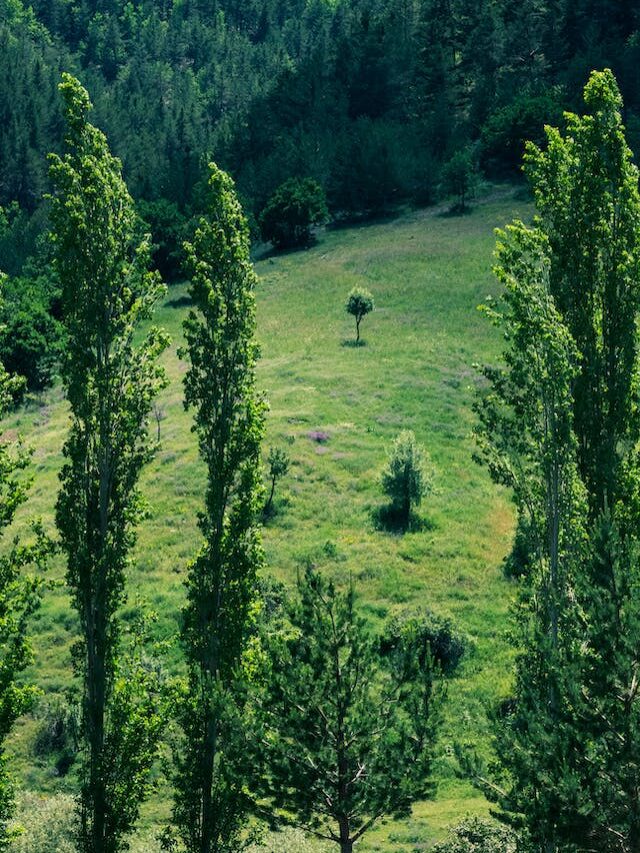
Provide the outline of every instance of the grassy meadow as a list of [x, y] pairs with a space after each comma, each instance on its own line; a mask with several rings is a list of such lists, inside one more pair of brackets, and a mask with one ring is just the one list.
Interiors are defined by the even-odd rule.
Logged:
[[[411, 851], [424, 849], [451, 824], [468, 813], [485, 813], [488, 805], [469, 784], [456, 778], [452, 747], [455, 740], [487, 744], [485, 707], [509, 688], [510, 654], [504, 635], [513, 587], [502, 578], [500, 564], [510, 544], [514, 513], [507, 497], [471, 459], [475, 362], [495, 359], [500, 347], [499, 335], [475, 307], [498, 287], [491, 273], [494, 228], [530, 210], [507, 191], [478, 203], [470, 215], [451, 218], [426, 209], [388, 221], [325, 232], [311, 250], [258, 260], [258, 336], [262, 351], [258, 379], [270, 402], [265, 456], [269, 446], [285, 446], [292, 459], [291, 469], [276, 491], [276, 513], [264, 529], [267, 571], [291, 584], [301, 561], [311, 559], [341, 585], [353, 578], [367, 614], [374, 623], [409, 605], [421, 605], [451, 617], [471, 643], [458, 675], [451, 682], [437, 765], [439, 791], [435, 800], [418, 806], [410, 821], [381, 825], [360, 844], [362, 851]], [[176, 352], [188, 303], [185, 286], [172, 286], [156, 318], [171, 334], [174, 342], [164, 358], [170, 382], [158, 403], [161, 448], [143, 475], [142, 490], [149, 503], [149, 518], [143, 523], [131, 567], [130, 597], [125, 616], [133, 614], [140, 596], [158, 612], [158, 634], [167, 638], [176, 632], [185, 566], [200, 543], [196, 522], [204, 481], [188, 414], [183, 411], [181, 378], [185, 369]], [[436, 472], [435, 491], [421, 507], [422, 529], [402, 535], [380, 531], [373, 518], [384, 501], [378, 481], [391, 440], [403, 428], [411, 428], [430, 453]], [[42, 400], [13, 415], [5, 426], [10, 435], [20, 431], [34, 447], [34, 483], [27, 512], [51, 525], [67, 414], [59, 385]], [[62, 692], [69, 686], [75, 621], [64, 587], [58, 584], [48, 595], [33, 625], [35, 662], [29, 674], [47, 694]], [[11, 745], [22, 787], [51, 793], [69, 791], [72, 781], [55, 777], [47, 760], [32, 757], [35, 720], [21, 721]], [[373, 292], [377, 309], [362, 322], [363, 346], [354, 347], [355, 325], [344, 309], [345, 294], [358, 283]], [[143, 831], [150, 832], [167, 811], [166, 792], [161, 791], [145, 811]], [[296, 842], [273, 839], [264, 851], [301, 850]], [[62, 562], [53, 562], [51, 578], [63, 577]], [[321, 444], [312, 435], [319, 430], [329, 435]]]

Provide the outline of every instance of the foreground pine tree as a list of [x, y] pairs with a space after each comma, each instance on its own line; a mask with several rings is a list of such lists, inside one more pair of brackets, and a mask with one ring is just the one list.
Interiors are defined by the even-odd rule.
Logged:
[[126, 842], [148, 788], [148, 773], [155, 754], [161, 725], [156, 705], [143, 672], [139, 672], [146, 692], [138, 693], [132, 668], [121, 659], [118, 609], [126, 599], [126, 568], [142, 509], [137, 484], [142, 465], [149, 459], [148, 418], [153, 399], [165, 379], [157, 360], [168, 341], [155, 328], [134, 343], [164, 288], [156, 275], [148, 272], [149, 242], [137, 243], [135, 208], [122, 179], [120, 163], [110, 154], [104, 135], [86, 120], [91, 105], [86, 91], [71, 75], [64, 75], [61, 86], [67, 126], [65, 155], [52, 157], [51, 173], [54, 186], [51, 217], [67, 338], [61, 372], [71, 412], [71, 427], [65, 446], [56, 516], [60, 539], [67, 561], [67, 580], [80, 621], [81, 638], [77, 651], [77, 664], [83, 680], [82, 736], [85, 753], [81, 791], [79, 843], [82, 853], [117, 853], [128, 848]]
[[256, 735], [264, 763], [260, 785], [274, 820], [303, 827], [309, 834], [337, 845], [342, 853], [351, 853], [363, 836], [383, 817], [410, 815], [412, 803], [433, 793], [430, 776], [441, 695], [438, 670], [433, 661], [430, 646], [416, 622], [410, 620], [383, 649], [358, 612], [353, 588], [342, 594], [309, 566], [298, 582], [298, 595], [287, 611], [288, 623], [266, 633], [265, 646], [267, 661], [263, 693], [260, 697]]
[[177, 712], [185, 736], [177, 760], [174, 818], [188, 853], [235, 853], [244, 847], [249, 800], [245, 789], [249, 771], [242, 717], [242, 659], [250, 630], [258, 569], [263, 561], [257, 517], [261, 507], [262, 487], [260, 449], [264, 431], [265, 406], [254, 388], [256, 359], [254, 289], [257, 280], [249, 259], [249, 230], [230, 178], [213, 164], [209, 181], [209, 211], [200, 222], [193, 243], [186, 246], [192, 277], [190, 292], [194, 307], [185, 322], [186, 354], [190, 362], [185, 381], [185, 407], [195, 409], [195, 430], [207, 472], [205, 500], [199, 523], [205, 542], [189, 569], [182, 636], [189, 676]]

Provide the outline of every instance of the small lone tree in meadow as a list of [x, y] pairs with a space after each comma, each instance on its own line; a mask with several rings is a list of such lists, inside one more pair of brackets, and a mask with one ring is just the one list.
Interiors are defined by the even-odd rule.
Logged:
[[341, 593], [309, 566], [298, 582], [298, 595], [287, 607], [288, 623], [264, 637], [266, 672], [257, 711], [257, 727], [264, 766], [258, 783], [275, 820], [294, 823], [316, 837], [338, 845], [341, 853], [350, 853], [363, 835], [385, 816], [407, 816], [413, 803], [432, 794], [430, 775], [440, 698], [439, 675], [430, 653], [421, 654], [412, 632], [403, 632], [395, 646], [382, 655], [378, 641], [359, 614], [353, 588]]
[[290, 458], [288, 454], [284, 449], [272, 447], [269, 451], [268, 457], [270, 488], [269, 495], [264, 507], [263, 514], [267, 518], [272, 511], [274, 495], [277, 482], [287, 474], [290, 464]]
[[308, 246], [312, 241], [311, 227], [327, 222], [329, 216], [324, 190], [316, 181], [310, 178], [305, 179], [291, 178], [279, 187], [268, 201], [259, 218], [262, 237], [265, 241], [270, 242], [278, 249], [282, 249]]
[[347, 312], [355, 318], [356, 324], [356, 344], [360, 343], [360, 324], [363, 318], [374, 310], [374, 301], [373, 296], [367, 289], [360, 287], [354, 287], [349, 294], [345, 306]]
[[422, 498], [432, 490], [433, 474], [428, 454], [417, 442], [413, 431], [405, 430], [400, 433], [394, 441], [389, 454], [387, 467], [382, 475], [382, 487], [385, 493], [391, 500], [391, 509], [394, 517], [406, 529], [409, 525], [414, 507], [420, 505]]

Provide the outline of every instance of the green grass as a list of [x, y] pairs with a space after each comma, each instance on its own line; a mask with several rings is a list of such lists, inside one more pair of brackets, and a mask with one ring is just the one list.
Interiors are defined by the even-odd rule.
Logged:
[[[477, 378], [472, 364], [496, 358], [500, 347], [499, 336], [475, 307], [498, 287], [490, 272], [495, 228], [517, 215], [528, 215], [529, 207], [508, 193], [478, 205], [470, 215], [453, 219], [422, 210], [388, 222], [326, 232], [312, 250], [259, 260], [258, 335], [262, 350], [258, 379], [270, 402], [267, 446], [284, 445], [292, 458], [291, 470], [276, 492], [277, 513], [263, 532], [269, 572], [285, 582], [293, 582], [300, 560], [311, 558], [340, 584], [353, 577], [367, 613], [375, 622], [408, 605], [424, 605], [453, 618], [472, 644], [459, 676], [452, 680], [437, 764], [440, 791], [434, 801], [418, 805], [410, 822], [379, 826], [361, 846], [362, 851], [411, 851], [441, 835], [445, 827], [468, 813], [486, 813], [487, 804], [470, 785], [457, 779], [451, 747], [458, 740], [487, 744], [485, 708], [509, 688], [510, 654], [504, 636], [513, 588], [502, 578], [500, 564], [510, 544], [514, 516], [507, 497], [471, 459], [472, 402]], [[185, 310], [185, 287], [172, 287], [157, 317], [175, 341], [165, 360], [171, 383], [160, 399], [162, 448], [144, 473], [142, 487], [151, 507], [132, 559], [130, 613], [135, 605], [133, 593], [142, 595], [159, 612], [159, 633], [168, 637], [176, 630], [185, 566], [199, 545], [195, 517], [202, 498], [203, 476], [188, 415], [183, 411], [181, 380], [185, 367], [176, 356]], [[383, 502], [378, 480], [390, 442], [401, 428], [411, 428], [429, 451], [436, 468], [436, 490], [421, 508], [424, 529], [401, 536], [378, 531], [372, 517]], [[6, 429], [23, 432], [35, 449], [35, 481], [28, 510], [50, 524], [68, 415], [58, 387], [44, 401], [10, 417]], [[46, 692], [62, 691], [70, 682], [70, 650], [76, 624], [63, 586], [50, 592], [33, 626], [36, 658], [31, 674]], [[24, 786], [53, 792], [68, 789], [71, 782], [54, 778], [46, 764], [35, 763], [30, 748], [35, 722], [27, 718], [19, 727], [12, 744]], [[357, 283], [373, 292], [377, 309], [361, 323], [365, 346], [353, 347], [354, 324], [343, 308], [346, 294]], [[148, 825], [167, 811], [161, 796], [144, 813]], [[313, 429], [329, 432], [329, 440], [321, 446], [307, 436]], [[62, 578], [62, 564], [55, 564], [50, 574]]]

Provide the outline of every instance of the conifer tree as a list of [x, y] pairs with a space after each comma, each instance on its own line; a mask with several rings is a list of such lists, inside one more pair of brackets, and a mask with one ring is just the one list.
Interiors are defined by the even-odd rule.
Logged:
[[205, 504], [199, 523], [205, 542], [189, 569], [182, 638], [189, 674], [178, 712], [185, 739], [177, 757], [176, 796], [173, 816], [188, 853], [220, 853], [243, 850], [248, 800], [245, 788], [249, 758], [243, 742], [242, 709], [242, 660], [251, 626], [258, 570], [263, 559], [257, 520], [262, 494], [260, 447], [264, 431], [265, 405], [254, 388], [257, 346], [254, 340], [255, 318], [254, 295], [256, 277], [249, 259], [249, 230], [230, 178], [213, 164], [208, 184], [209, 214], [201, 220], [192, 244], [185, 245], [192, 274], [190, 292], [194, 307], [184, 325], [186, 344], [184, 352], [190, 362], [185, 381], [185, 407], [195, 409], [195, 431], [207, 473]]
[[163, 287], [157, 275], [147, 272], [150, 250], [149, 241], [136, 242], [137, 222], [133, 202], [122, 179], [120, 163], [111, 155], [104, 135], [86, 120], [91, 106], [87, 93], [75, 78], [66, 73], [60, 86], [66, 120], [66, 151], [62, 157], [52, 156], [51, 174], [54, 186], [51, 215], [57, 270], [62, 290], [63, 318], [67, 336], [61, 371], [71, 413], [71, 426], [65, 445], [56, 515], [61, 545], [67, 561], [67, 581], [80, 621], [81, 637], [75, 658], [83, 680], [82, 732], [85, 755], [80, 803], [79, 845], [82, 853], [117, 853], [128, 848], [125, 836], [131, 831], [148, 787], [148, 772], [156, 751], [161, 724], [147, 680], [144, 696], [137, 693], [130, 678], [118, 675], [131, 670], [120, 657], [118, 609], [126, 599], [126, 570], [142, 508], [137, 483], [142, 466], [149, 458], [148, 417], [154, 396], [165, 380], [157, 359], [167, 343], [166, 335], [153, 328], [137, 342], [141, 323], [149, 318]]
[[413, 620], [382, 648], [359, 613], [353, 587], [342, 594], [309, 565], [298, 581], [298, 595], [287, 609], [288, 624], [266, 632], [264, 643], [267, 661], [263, 692], [258, 701], [257, 733], [266, 764], [258, 784], [266, 797], [274, 820], [301, 826], [313, 836], [334, 843], [342, 853], [351, 853], [363, 836], [384, 816], [408, 816], [413, 803], [430, 795], [434, 789], [430, 776], [441, 691], [430, 645]]

